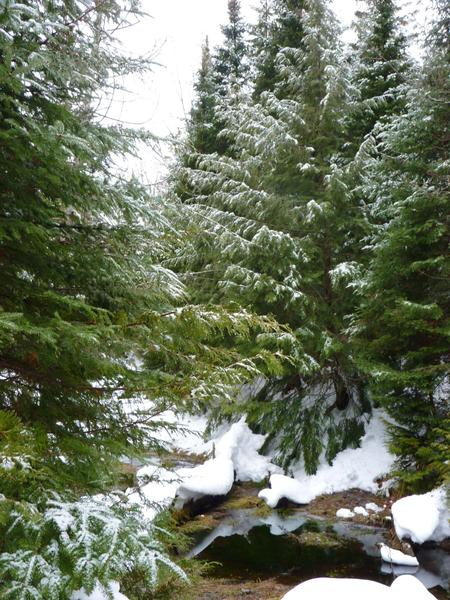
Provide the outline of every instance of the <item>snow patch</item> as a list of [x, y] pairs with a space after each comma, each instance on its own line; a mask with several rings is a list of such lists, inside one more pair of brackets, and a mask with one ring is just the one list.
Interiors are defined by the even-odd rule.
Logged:
[[371, 511], [376, 513], [381, 512], [385, 509], [381, 507], [380, 507], [376, 504], [372, 502], [368, 502], [370, 503], [366, 503], [365, 506], [366, 510]]
[[361, 515], [367, 517], [369, 513], [368, 512], [364, 507], [358, 506], [353, 509], [353, 510], [355, 514]]
[[314, 600], [330, 598], [350, 600], [386, 600], [422, 600], [426, 600], [434, 598], [416, 578], [410, 575], [402, 575], [395, 580], [390, 587], [373, 581], [357, 579], [323, 578], [313, 579], [302, 583], [288, 592], [281, 600]]
[[361, 440], [361, 447], [354, 449], [347, 449], [339, 453], [334, 460], [331, 466], [323, 458], [316, 474], [311, 476], [306, 474], [303, 467], [293, 471], [294, 479], [286, 477], [282, 478], [274, 475], [270, 478], [271, 490], [262, 490], [259, 495], [264, 499], [268, 498], [272, 507], [275, 499], [285, 497], [295, 502], [302, 503], [307, 503], [322, 494], [328, 494], [353, 488], [357, 488], [375, 493], [380, 490], [376, 480], [390, 471], [393, 465], [394, 457], [387, 448], [386, 430], [384, 421], [385, 415], [382, 410], [375, 410], [364, 435]]
[[270, 462], [270, 458], [260, 455], [258, 451], [262, 446], [265, 440], [265, 436], [252, 433], [245, 421], [245, 416], [240, 421], [232, 425], [228, 431], [213, 442], [215, 457], [190, 470], [186, 475], [176, 494], [177, 498], [177, 506], [183, 506], [188, 500], [196, 500], [201, 497], [207, 495], [219, 496], [228, 494], [235, 480], [259, 482], [270, 474], [281, 470]]
[[395, 528], [397, 535], [400, 539], [409, 538], [415, 543], [422, 544], [427, 541], [434, 541], [438, 542], [450, 536], [450, 523], [449, 525], [450, 512], [447, 506], [445, 487], [441, 487], [422, 495], [413, 495], [402, 498], [394, 503], [391, 508]]
[[109, 595], [101, 585], [97, 582], [93, 591], [90, 595], [83, 588], [74, 592], [71, 596], [71, 600], [128, 600], [128, 598], [120, 592], [120, 588], [119, 583], [115, 582], [109, 582]]
[[388, 563], [405, 566], [419, 566], [419, 563], [416, 557], [414, 556], [407, 555], [400, 551], [395, 549], [391, 548], [385, 544], [380, 544], [380, 554], [383, 561]]
[[267, 488], [260, 491], [258, 495], [261, 498], [267, 503], [269, 507], [274, 508], [277, 506], [279, 501], [283, 498], [287, 499], [298, 504], [306, 504], [312, 500], [313, 496], [296, 480], [280, 474], [273, 474], [270, 479], [271, 489]]
[[344, 519], [353, 518], [354, 516], [354, 512], [349, 509], [345, 508], [341, 508], [336, 511], [336, 516], [339, 518], [346, 518]]

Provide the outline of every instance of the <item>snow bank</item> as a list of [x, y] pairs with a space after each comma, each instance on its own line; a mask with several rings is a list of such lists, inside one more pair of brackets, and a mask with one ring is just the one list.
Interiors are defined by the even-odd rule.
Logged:
[[277, 506], [279, 501], [284, 498], [299, 504], [306, 504], [313, 499], [313, 495], [296, 480], [280, 474], [273, 474], [270, 479], [271, 489], [267, 488], [260, 491], [258, 495], [261, 498], [267, 503], [269, 507], [274, 508]]
[[434, 598], [416, 578], [410, 575], [402, 575], [396, 579], [390, 587], [369, 580], [353, 579], [322, 578], [314, 579], [302, 583], [283, 596], [282, 600], [316, 600], [330, 598], [337, 600], [379, 600], [415, 600], [426, 600]]
[[104, 588], [97, 583], [92, 593], [90, 594], [86, 593], [83, 588], [73, 593], [70, 600], [112, 600], [128, 600], [128, 598], [120, 592], [119, 583], [115, 582], [110, 582], [110, 592], [112, 593], [112, 597], [105, 592]]
[[391, 508], [395, 528], [397, 535], [400, 539], [406, 538], [410, 538], [413, 542], [421, 544], [430, 540], [439, 542], [450, 536], [450, 526], [449, 524], [450, 512], [447, 506], [446, 491], [443, 487], [422, 495], [413, 495], [402, 498], [394, 503]]
[[177, 507], [180, 508], [189, 500], [196, 500], [206, 495], [211, 496], [221, 496], [226, 495], [230, 491], [234, 481], [234, 466], [232, 460], [225, 458], [218, 458], [208, 460], [204, 463], [190, 470], [182, 484], [178, 488], [176, 493], [177, 503]]
[[235, 479], [241, 481], [260, 481], [275, 471], [280, 469], [271, 463], [269, 458], [261, 455], [258, 452], [265, 440], [265, 436], [254, 434], [247, 425], [244, 417], [237, 423], [233, 424], [227, 432], [213, 442], [215, 457], [192, 469], [187, 472], [183, 481], [176, 492], [177, 506], [181, 508], [188, 500], [196, 500], [203, 496], [219, 496], [226, 495], [230, 491]]
[[233, 463], [236, 474], [236, 480], [241, 481], [252, 481], [256, 482], [260, 481], [271, 473], [282, 470], [270, 462], [270, 458], [259, 454], [260, 449], [264, 443], [266, 436], [253, 433], [245, 422], [245, 416], [239, 422], [232, 425], [228, 432], [215, 442], [215, 446], [216, 456], [229, 458]]
[[339, 453], [334, 460], [331, 466], [323, 460], [314, 476], [307, 475], [302, 467], [293, 471], [294, 479], [286, 477], [282, 478], [274, 475], [270, 478], [271, 490], [264, 490], [260, 491], [260, 497], [269, 499], [268, 506], [275, 506], [274, 499], [284, 497], [298, 503], [307, 503], [321, 494], [339, 492], [347, 489], [356, 488], [376, 493], [379, 489], [376, 479], [390, 471], [393, 465], [394, 457], [389, 451], [387, 447], [386, 431], [383, 419], [385, 415], [381, 410], [375, 410], [362, 439], [360, 447], [356, 449], [347, 449]]

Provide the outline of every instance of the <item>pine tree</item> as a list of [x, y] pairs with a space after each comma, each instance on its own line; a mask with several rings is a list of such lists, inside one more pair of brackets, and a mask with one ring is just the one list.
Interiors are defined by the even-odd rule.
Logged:
[[356, 96], [353, 109], [349, 116], [348, 128], [351, 140], [349, 148], [352, 157], [366, 136], [373, 131], [375, 125], [390, 115], [401, 112], [404, 103], [403, 86], [411, 71], [412, 66], [407, 54], [407, 39], [402, 30], [403, 23], [398, 15], [398, 9], [394, 0], [369, 0], [366, 10], [357, 12], [356, 30], [358, 35], [358, 40], [353, 46], [351, 55], [353, 84]]
[[385, 406], [396, 423], [392, 428], [392, 447], [398, 456], [398, 476], [410, 490], [427, 490], [449, 476], [449, 455], [448, 450], [450, 405], [448, 399], [448, 372], [449, 260], [448, 185], [449, 59], [449, 8], [446, 2], [436, 2], [438, 18], [427, 40], [426, 57], [420, 78], [408, 92], [405, 114], [389, 121], [380, 132], [380, 142], [372, 158], [366, 161], [366, 194], [372, 200], [371, 216], [378, 229], [374, 238], [371, 267], [365, 289], [360, 328], [367, 371], [371, 374], [377, 399]]
[[217, 105], [218, 101], [217, 88], [214, 79], [212, 61], [208, 39], [207, 37], [202, 48], [202, 54], [201, 67], [198, 73], [197, 80], [194, 86], [195, 98], [190, 115], [190, 120], [188, 126], [188, 140], [193, 152], [206, 153], [215, 152], [218, 143], [217, 136], [220, 130], [220, 125], [217, 121]]
[[[225, 133], [235, 140], [235, 157], [220, 157], [213, 154], [199, 157], [197, 170], [185, 173], [195, 187], [194, 208], [204, 218], [203, 225], [215, 234], [202, 236], [202, 249], [208, 247], [208, 262], [198, 271], [210, 271], [210, 282], [216, 282], [215, 298], [222, 300], [233, 299], [263, 314], [272, 314], [295, 330], [300, 345], [293, 355], [293, 367], [283, 378], [269, 381], [265, 389], [245, 407], [253, 424], [278, 437], [283, 465], [303, 455], [308, 471], [313, 472], [328, 435], [328, 456], [330, 461], [343, 446], [357, 441], [362, 429], [360, 415], [367, 407], [345, 330], [354, 307], [353, 293], [347, 286], [357, 267], [351, 231], [360, 217], [349, 197], [339, 153], [345, 140], [345, 119], [348, 102], [348, 81], [339, 43], [339, 31], [335, 18], [321, 0], [309, 0], [298, 13], [288, 13], [300, 20], [295, 30], [303, 31], [302, 47], [283, 47], [276, 56], [277, 79], [273, 91], [262, 92], [259, 102], [243, 102], [228, 109]], [[336, 425], [343, 414], [345, 424]]]

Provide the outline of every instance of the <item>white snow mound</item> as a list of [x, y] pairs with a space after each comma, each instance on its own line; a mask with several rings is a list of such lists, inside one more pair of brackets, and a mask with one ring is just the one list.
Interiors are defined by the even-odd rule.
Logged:
[[184, 503], [190, 500], [196, 500], [204, 495], [220, 496], [228, 494], [234, 482], [234, 466], [232, 461], [227, 458], [216, 458], [207, 460], [202, 464], [190, 470], [182, 484], [178, 488], [176, 493], [177, 501], [177, 507], [182, 507]]
[[360, 515], [364, 516], [368, 516], [369, 513], [368, 512], [364, 507], [358, 506], [353, 509], [354, 513]]
[[346, 518], [344, 519], [352, 518], [355, 516], [354, 512], [349, 509], [345, 508], [341, 508], [336, 511], [336, 516], [339, 518]]
[[310, 580], [302, 583], [291, 590], [281, 600], [323, 600], [327, 598], [333, 598], [333, 600], [375, 600], [417, 600], [428, 600], [434, 598], [426, 589], [421, 582], [411, 575], [402, 575], [396, 579], [390, 587], [373, 581], [356, 579], [319, 578]]
[[278, 466], [273, 465], [268, 457], [260, 455], [258, 451], [265, 441], [265, 436], [252, 433], [245, 421], [245, 416], [240, 421], [232, 425], [229, 430], [214, 442], [215, 458], [209, 459], [203, 464], [188, 471], [176, 494], [177, 498], [177, 506], [182, 506], [189, 500], [196, 500], [205, 495], [219, 496], [228, 494], [235, 479], [241, 481], [260, 481], [272, 473], [280, 470]]
[[376, 479], [390, 471], [393, 465], [394, 457], [387, 448], [386, 430], [384, 422], [384, 413], [380, 410], [375, 410], [362, 438], [360, 447], [355, 449], [347, 449], [339, 453], [334, 460], [331, 466], [323, 459], [315, 475], [307, 475], [303, 467], [293, 471], [294, 479], [272, 475], [270, 479], [271, 490], [262, 490], [259, 495], [264, 499], [269, 498], [268, 506], [275, 506], [274, 501], [283, 497], [301, 504], [309, 502], [319, 495], [347, 490], [353, 488], [357, 488], [376, 493], [379, 489]]
[[228, 432], [214, 442], [215, 446], [216, 457], [225, 457], [232, 460], [236, 474], [236, 480], [241, 481], [260, 481], [275, 471], [280, 471], [279, 467], [271, 463], [269, 458], [258, 453], [264, 443], [266, 436], [258, 434], [254, 434], [245, 422], [245, 417], [242, 417], [240, 421], [232, 425]]
[[391, 548], [385, 544], [381, 544], [380, 551], [381, 557], [383, 561], [389, 563], [404, 566], [419, 566], [419, 563], [416, 557], [414, 556], [407, 555], [400, 551], [395, 549]]
[[414, 542], [420, 544], [430, 540], [438, 542], [450, 536], [450, 523], [449, 525], [450, 512], [447, 506], [445, 487], [441, 487], [422, 495], [413, 495], [402, 498], [394, 503], [391, 508], [395, 528], [397, 535], [400, 539], [409, 538]]
[[258, 495], [261, 498], [265, 500], [269, 507], [275, 508], [280, 500], [280, 499], [285, 498], [299, 504], [307, 504], [312, 498], [311, 494], [298, 482], [294, 479], [280, 474], [273, 474], [270, 479], [271, 489], [267, 488], [260, 491]]
[[[110, 600], [111, 596], [107, 594], [103, 587], [98, 583], [97, 583], [92, 593], [90, 594], [86, 593], [83, 588], [75, 592], [71, 595], [71, 600]], [[128, 598], [120, 592], [119, 583], [115, 582], [110, 582], [110, 591], [112, 594], [112, 600], [128, 600]]]

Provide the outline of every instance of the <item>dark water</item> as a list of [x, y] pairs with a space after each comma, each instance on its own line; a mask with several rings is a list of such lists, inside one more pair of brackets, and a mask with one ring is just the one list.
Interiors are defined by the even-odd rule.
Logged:
[[442, 550], [434, 548], [420, 550], [417, 555], [421, 568], [392, 566], [381, 561], [376, 543], [384, 540], [381, 528], [364, 527], [348, 522], [331, 523], [298, 511], [287, 513], [276, 511], [267, 516], [259, 516], [250, 510], [237, 510], [230, 513], [217, 528], [197, 541], [196, 545], [189, 554], [216, 563], [208, 575], [235, 579], [252, 580], [274, 576], [279, 582], [295, 584], [303, 580], [320, 576], [357, 577], [377, 581], [389, 585], [396, 576], [406, 573], [416, 575], [428, 589], [438, 586], [448, 590], [450, 574], [450, 555]]

